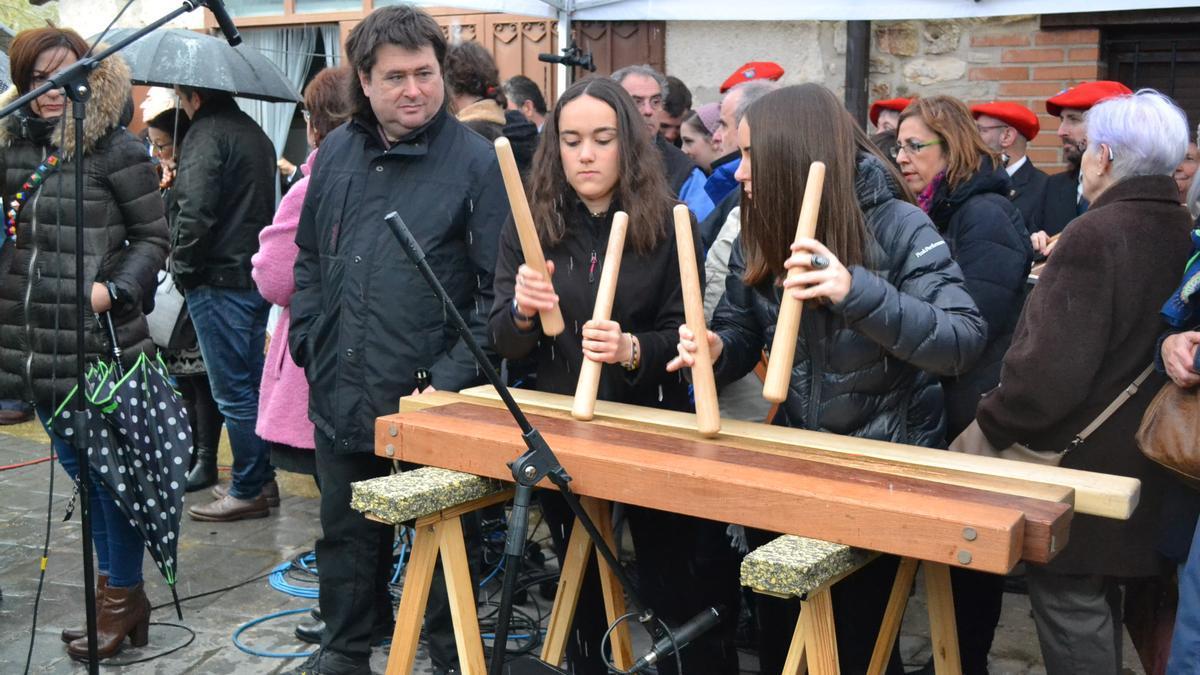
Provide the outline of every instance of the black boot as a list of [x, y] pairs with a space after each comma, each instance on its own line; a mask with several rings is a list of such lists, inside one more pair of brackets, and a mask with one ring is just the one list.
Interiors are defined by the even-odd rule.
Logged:
[[192, 492], [208, 488], [216, 484], [218, 480], [217, 463], [217, 455], [216, 450], [197, 446], [195, 464], [187, 475], [186, 492]]

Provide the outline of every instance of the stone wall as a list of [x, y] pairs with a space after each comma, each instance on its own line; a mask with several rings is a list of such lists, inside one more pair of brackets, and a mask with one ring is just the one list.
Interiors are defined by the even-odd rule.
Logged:
[[[1054, 135], [1058, 119], [1045, 114], [1044, 99], [1065, 88], [1100, 75], [1098, 30], [1042, 31], [1035, 16], [941, 21], [873, 22], [869, 82], [869, 100], [934, 93], [956, 96], [970, 103], [992, 100], [1013, 100], [1039, 113], [1042, 131], [1029, 152], [1034, 162], [1051, 170], [1061, 168], [1060, 144]], [[841, 96], [844, 88], [845, 24], [841, 22], [667, 22], [666, 57], [668, 71], [689, 85], [698, 104], [717, 100], [719, 84], [742, 63], [752, 60], [774, 60], [785, 68], [784, 84], [819, 81]]]

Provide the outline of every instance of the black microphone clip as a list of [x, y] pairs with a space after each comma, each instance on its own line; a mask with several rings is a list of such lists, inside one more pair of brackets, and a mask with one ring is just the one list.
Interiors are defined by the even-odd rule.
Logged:
[[719, 624], [721, 616], [717, 609], [713, 607], [708, 607], [669, 635], [656, 641], [651, 651], [637, 660], [628, 672], [633, 673], [642, 672], [654, 665], [663, 657], [679, 652], [696, 638]]

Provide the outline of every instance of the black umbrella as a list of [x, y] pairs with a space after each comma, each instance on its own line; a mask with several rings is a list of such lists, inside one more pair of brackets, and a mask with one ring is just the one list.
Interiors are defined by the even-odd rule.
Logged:
[[[169, 87], [179, 85], [225, 91], [241, 97], [277, 102], [300, 102], [300, 96], [295, 87], [278, 67], [256, 49], [244, 44], [234, 47], [224, 40], [183, 29], [166, 29], [156, 31], [132, 43], [122, 51], [121, 55], [131, 67], [133, 83]], [[115, 43], [138, 30], [129, 28], [111, 30], [105, 38], [106, 42]]]
[[[87, 372], [87, 451], [89, 465], [113, 495], [120, 509], [142, 536], [149, 551], [176, 598], [177, 613], [182, 618], [176, 593], [177, 553], [186, 477], [193, 449], [190, 425], [181, 398], [172, 385], [162, 359], [152, 359], [143, 353], [126, 373], [121, 367], [120, 356], [116, 351], [112, 363], [100, 363]], [[56, 433], [73, 443], [73, 390], [56, 413], [50, 425]], [[111, 320], [105, 316], [112, 337]]]

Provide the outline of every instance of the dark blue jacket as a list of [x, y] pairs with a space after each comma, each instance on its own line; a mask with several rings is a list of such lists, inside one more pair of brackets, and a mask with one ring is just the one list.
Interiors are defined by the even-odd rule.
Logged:
[[[860, 161], [855, 190], [873, 240], [866, 252], [870, 265], [851, 267], [852, 288], [839, 305], [807, 304], [802, 319], [788, 397], [780, 409], [788, 426], [928, 447], [944, 447], [944, 403], [939, 376], [966, 372], [984, 348], [985, 325], [964, 285], [962, 275], [945, 244], [920, 208], [897, 199], [901, 189], [890, 183], [881, 161], [866, 155]], [[756, 366], [761, 350], [773, 341], [782, 290], [769, 282], [750, 289], [742, 283], [746, 265], [739, 241], [733, 249], [725, 294], [715, 311], [712, 326], [726, 345], [715, 366], [719, 386], [740, 378]]]
[[1009, 199], [1009, 177], [1003, 168], [995, 168], [985, 156], [980, 171], [952, 191], [944, 182], [934, 198], [929, 215], [949, 245], [950, 253], [962, 270], [967, 289], [983, 317], [987, 328], [987, 343], [983, 354], [970, 371], [944, 380], [947, 402], [948, 439], [952, 439], [973, 421], [980, 397], [998, 384], [1003, 357], [1009, 346], [1025, 298], [1025, 286], [1033, 258], [1033, 252], [1021, 212]]

